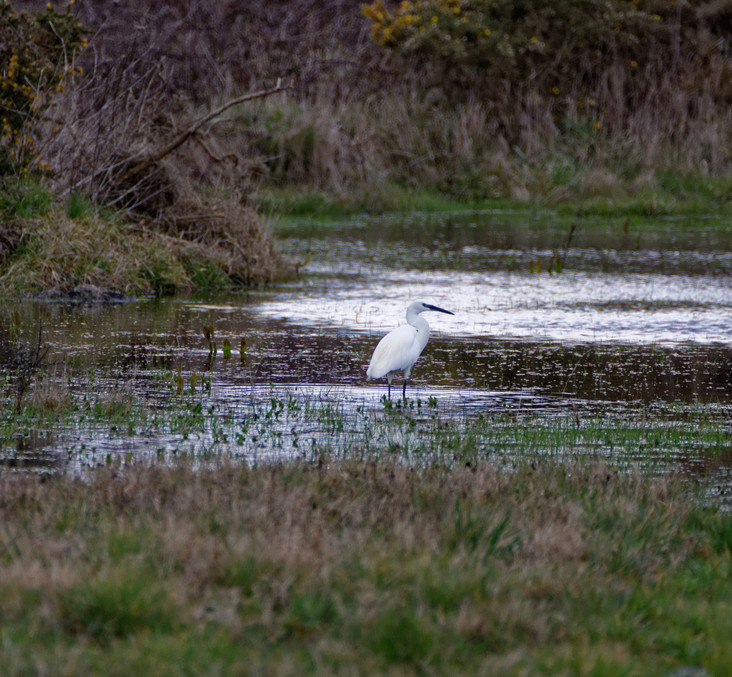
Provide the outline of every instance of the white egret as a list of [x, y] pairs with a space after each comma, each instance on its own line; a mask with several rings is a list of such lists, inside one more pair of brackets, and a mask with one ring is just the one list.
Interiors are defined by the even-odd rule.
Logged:
[[368, 379], [374, 379], [386, 376], [388, 384], [388, 396], [390, 400], [391, 385], [395, 372], [402, 371], [404, 376], [403, 391], [403, 398], [406, 398], [406, 385], [411, 369], [418, 359], [429, 339], [430, 327], [426, 320], [420, 317], [420, 313], [427, 311], [436, 311], [452, 315], [453, 313], [433, 305], [421, 302], [412, 302], [406, 312], [407, 325], [402, 325], [391, 331], [381, 339], [373, 353], [367, 372]]

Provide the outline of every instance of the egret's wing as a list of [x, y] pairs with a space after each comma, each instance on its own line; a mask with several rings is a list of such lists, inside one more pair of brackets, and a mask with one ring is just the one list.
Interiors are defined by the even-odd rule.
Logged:
[[419, 356], [421, 351], [417, 341], [415, 328], [409, 325], [403, 325], [393, 330], [381, 339], [374, 352], [366, 374], [370, 378], [380, 378], [393, 371], [401, 371], [412, 366]]

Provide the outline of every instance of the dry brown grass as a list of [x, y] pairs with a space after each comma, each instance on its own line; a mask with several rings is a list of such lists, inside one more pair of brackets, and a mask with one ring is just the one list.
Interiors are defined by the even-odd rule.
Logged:
[[[69, 586], [111, 563], [89, 557], [95, 538], [105, 535], [108, 529], [142, 533], [160, 548], [160, 555], [176, 575], [179, 595], [193, 603], [206, 588], [219, 584], [230, 564], [251, 555], [261, 562], [279, 563], [289, 575], [313, 582], [331, 576], [336, 568], [359, 554], [377, 561], [383, 556], [434, 557], [449, 551], [456, 567], [464, 558], [487, 556], [491, 550], [500, 551], [517, 573], [536, 566], [549, 569], [587, 560], [597, 545], [582, 495], [588, 492], [597, 511], [613, 510], [630, 522], [639, 518], [637, 499], [660, 491], [666, 500], [654, 508], [678, 519], [688, 512], [689, 505], [677, 487], [661, 480], [651, 485], [638, 474], [621, 476], [601, 465], [580, 469], [572, 479], [559, 472], [521, 471], [517, 477], [492, 468], [416, 471], [394, 463], [351, 463], [317, 467], [300, 464], [248, 469], [224, 465], [214, 470], [195, 470], [185, 463], [174, 469], [139, 464], [128, 468], [108, 467], [96, 472], [91, 483], [29, 477], [3, 477], [0, 506], [8, 540], [14, 544], [18, 559], [35, 566], [36, 575], [28, 580], [22, 567], [6, 564], [1, 580], [23, 587], [45, 585]], [[510, 522], [494, 544], [487, 541], [492, 529], [507, 517]], [[90, 524], [88, 533], [79, 532], [80, 521]], [[657, 570], [649, 560], [649, 577]], [[65, 513], [72, 521], [58, 522]]]

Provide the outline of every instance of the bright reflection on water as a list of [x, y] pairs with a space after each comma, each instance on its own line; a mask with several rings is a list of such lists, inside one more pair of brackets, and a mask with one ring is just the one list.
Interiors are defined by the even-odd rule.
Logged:
[[[377, 447], [408, 453], [436, 424], [493, 416], [514, 427], [518, 421], [581, 421], [606, 415], [639, 420], [660, 405], [679, 421], [701, 407], [715, 420], [732, 420], [732, 235], [720, 224], [680, 232], [666, 224], [635, 233], [619, 224], [586, 235], [581, 228], [566, 247], [567, 225], [510, 224], [490, 214], [443, 219], [362, 222], [285, 239], [287, 253], [303, 262], [301, 279], [281, 287], [207, 299], [164, 299], [108, 309], [25, 304], [20, 307], [25, 328], [32, 333], [41, 321], [52, 359], [63, 365], [72, 387], [89, 399], [123, 385], [154, 406], [175, 396], [210, 413], [210, 420], [193, 434], [163, 423], [137, 422], [134, 432], [117, 430], [104, 420], [74, 428], [35, 432], [4, 442], [6, 466], [37, 462], [47, 469], [73, 469], [102, 462], [107, 455], [169, 457], [178, 453], [224, 453], [250, 462], [308, 454], [325, 447], [354, 453]], [[408, 388], [411, 410], [393, 421], [381, 402], [384, 384], [365, 381], [365, 368], [379, 336], [403, 321], [406, 305], [417, 298], [456, 312], [454, 316], [428, 312], [433, 334]], [[687, 446], [663, 452], [698, 470], [708, 461], [707, 453]], [[211, 361], [201, 331], [213, 324], [220, 353]], [[714, 472], [721, 472], [731, 453], [728, 443], [715, 453]], [[220, 354], [225, 337], [235, 349], [230, 360]], [[178, 396], [173, 383], [178, 372], [186, 387]], [[611, 453], [612, 445], [595, 445], [597, 453]], [[243, 360], [238, 351], [241, 337], [247, 338]], [[199, 379], [196, 393], [189, 393], [193, 374]], [[639, 458], [649, 457], [639, 441]]]
[[354, 275], [321, 275], [319, 282], [294, 286], [258, 306], [256, 312], [305, 324], [344, 327], [378, 333], [404, 322], [404, 313], [409, 300], [424, 300], [453, 311], [455, 316], [426, 316], [435, 331], [454, 337], [489, 337], [571, 343], [615, 343], [673, 345], [686, 342], [732, 345], [732, 277], [644, 274], [615, 274], [568, 272], [557, 275], [489, 271], [484, 273], [399, 271], [377, 268]]

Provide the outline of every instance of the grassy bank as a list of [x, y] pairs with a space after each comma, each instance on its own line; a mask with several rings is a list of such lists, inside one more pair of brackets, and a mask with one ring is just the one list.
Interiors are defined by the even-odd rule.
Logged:
[[249, 469], [218, 463], [194, 470], [186, 461], [169, 468], [142, 464], [100, 470], [87, 482], [56, 478], [3, 476], [0, 509], [3, 524], [0, 596], [2, 612], [0, 669], [8, 676], [44, 672], [56, 674], [252, 674], [621, 674], [663, 675], [688, 669], [700, 674], [725, 674], [732, 670], [728, 642], [731, 631], [730, 517], [699, 506], [682, 483], [669, 478], [652, 479], [595, 462], [524, 458], [508, 473], [486, 463], [473, 467], [411, 469], [384, 459], [373, 462], [334, 462], [325, 455], [319, 464], [293, 463]]
[[258, 192], [258, 205], [263, 212], [270, 214], [279, 222], [295, 223], [302, 220], [326, 222], [343, 220], [362, 215], [429, 213], [452, 213], [470, 210], [490, 210], [511, 212], [516, 220], [523, 219], [539, 210], [549, 210], [564, 218], [608, 217], [623, 220], [630, 218], [656, 219], [669, 216], [700, 217], [732, 217], [732, 177], [717, 177], [669, 172], [651, 178], [641, 187], [628, 185], [620, 181], [608, 190], [563, 190], [560, 177], [544, 177], [545, 169], [537, 168], [531, 180], [536, 188], [519, 199], [510, 195], [488, 198], [457, 197], [430, 187], [407, 187], [394, 183], [378, 186], [363, 186], [363, 192], [343, 195], [321, 191], [305, 186], [279, 187], [275, 185], [264, 185]]
[[147, 219], [133, 212], [97, 207], [76, 194], [67, 200], [58, 200], [42, 186], [29, 182], [16, 182], [0, 190], [0, 296], [8, 298], [47, 291], [67, 292], [88, 285], [120, 291], [133, 296], [164, 295], [182, 292], [249, 286], [282, 278], [289, 274], [289, 265], [279, 254], [269, 228], [256, 212], [229, 199], [200, 202], [197, 210], [190, 204], [182, 203], [176, 213], [168, 213], [165, 219]]

